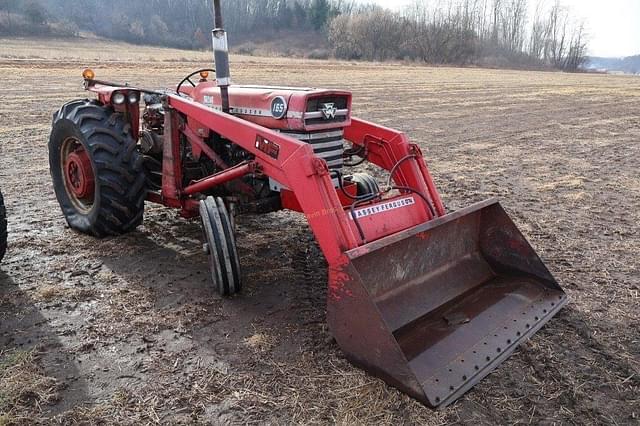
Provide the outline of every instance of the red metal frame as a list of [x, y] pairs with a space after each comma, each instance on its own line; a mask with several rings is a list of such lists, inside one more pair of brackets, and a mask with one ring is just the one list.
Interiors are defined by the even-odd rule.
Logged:
[[[302, 208], [294, 192], [283, 188], [281, 191], [281, 200], [283, 209], [299, 212], [303, 212]], [[338, 196], [342, 205], [347, 207], [353, 203], [353, 197], [357, 197], [357, 185], [352, 183], [345, 182], [344, 187], [344, 191], [337, 191]]]
[[[352, 203], [348, 200], [341, 199], [331, 179], [326, 163], [315, 155], [311, 146], [298, 140], [234, 116], [220, 112], [186, 98], [171, 95], [167, 97], [162, 203], [188, 211], [187, 195], [195, 193], [193, 185], [183, 189], [178, 152], [180, 124], [176, 127], [179, 112], [255, 155], [255, 166], [260, 168], [261, 173], [274, 179], [288, 188], [293, 193], [301, 211], [305, 214], [328, 260], [337, 261], [345, 251], [409, 228], [433, 219], [432, 208], [436, 216], [444, 215], [444, 209], [420, 152], [415, 145], [411, 145], [403, 133], [352, 118], [351, 125], [345, 128], [345, 138], [354, 144], [365, 147], [371, 162], [387, 170], [396, 169], [393, 179], [396, 185], [412, 188], [423, 196], [404, 191], [400, 194], [387, 199], [368, 203], [355, 209], [357, 224], [350, 209], [344, 206]], [[196, 184], [200, 192], [242, 175], [237, 168], [204, 179]], [[258, 140], [265, 140], [277, 147], [277, 156], [260, 150], [256, 145]], [[293, 203], [287, 203], [287, 207], [298, 207]], [[432, 204], [430, 209], [423, 197]], [[249, 172], [249, 168], [239, 170]], [[398, 209], [402, 209], [402, 214], [398, 214]], [[398, 164], [405, 157], [409, 158]]]
[[225, 169], [223, 171], [208, 177], [192, 183], [184, 189], [183, 193], [187, 195], [192, 195], [206, 191], [216, 186], [241, 178], [246, 175], [256, 171], [257, 165], [255, 162], [249, 162], [245, 163], [242, 163], [233, 167]]
[[[326, 163], [315, 155], [310, 145], [255, 123], [221, 112], [185, 97], [166, 95], [162, 187], [161, 194], [149, 193], [148, 200], [181, 210], [183, 217], [198, 216], [198, 201], [192, 196], [257, 171], [277, 181], [289, 189], [282, 192], [283, 207], [304, 213], [329, 263], [333, 266], [343, 262], [343, 253], [389, 235], [406, 230], [445, 214], [444, 208], [419, 148], [401, 132], [351, 117], [344, 128], [345, 139], [363, 150], [368, 161], [388, 171], [393, 171], [392, 181], [399, 189], [394, 196], [365, 203], [356, 203], [335, 188]], [[182, 135], [190, 145], [196, 158], [203, 155], [212, 160], [223, 171], [184, 186], [180, 151]], [[224, 162], [204, 141], [211, 130], [255, 155], [254, 161], [229, 168]], [[94, 84], [86, 88], [99, 94], [100, 101], [109, 104], [114, 91], [139, 90], [134, 88]], [[139, 109], [121, 105], [130, 115], [135, 135], [139, 130], [137, 123]]]

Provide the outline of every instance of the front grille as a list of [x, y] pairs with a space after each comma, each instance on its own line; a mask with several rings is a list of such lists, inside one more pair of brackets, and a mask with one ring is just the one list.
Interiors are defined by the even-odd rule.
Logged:
[[[334, 123], [340, 123], [346, 121], [349, 115], [348, 106], [348, 97], [335, 95], [337, 96], [325, 96], [308, 99], [307, 104], [306, 111], [304, 115], [305, 125], [320, 125]], [[336, 111], [335, 117], [326, 117], [323, 113], [324, 106], [332, 104]]]
[[[343, 167], [344, 137], [343, 129], [336, 130], [302, 133], [283, 132], [289, 136], [311, 145], [316, 155], [326, 161], [328, 166], [331, 171], [342, 171]], [[338, 186], [338, 179], [334, 176], [333, 181], [335, 186]]]
[[348, 108], [348, 98], [345, 96], [325, 96], [321, 97], [308, 99], [306, 112], [310, 112], [321, 111], [323, 104], [329, 103], [333, 103], [337, 109], [344, 109]]

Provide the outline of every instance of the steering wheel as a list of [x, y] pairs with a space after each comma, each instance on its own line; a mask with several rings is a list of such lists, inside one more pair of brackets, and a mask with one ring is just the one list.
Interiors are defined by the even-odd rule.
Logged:
[[184, 84], [188, 82], [192, 87], [196, 87], [196, 85], [191, 79], [193, 76], [202, 72], [206, 71], [215, 73], [215, 69], [211, 69], [205, 68], [206, 69], [201, 69], [194, 72], [185, 77], [177, 86], [176, 91], [179, 95], [181, 89]]

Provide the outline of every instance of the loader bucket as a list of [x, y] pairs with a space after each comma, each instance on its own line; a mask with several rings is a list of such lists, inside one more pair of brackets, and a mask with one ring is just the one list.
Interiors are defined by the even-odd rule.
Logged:
[[443, 407], [455, 401], [509, 356], [515, 348], [542, 327], [567, 301], [567, 297], [540, 259], [497, 201], [488, 200], [347, 252], [348, 259], [344, 265], [331, 267], [328, 309], [328, 321], [335, 338], [350, 361], [431, 407]]

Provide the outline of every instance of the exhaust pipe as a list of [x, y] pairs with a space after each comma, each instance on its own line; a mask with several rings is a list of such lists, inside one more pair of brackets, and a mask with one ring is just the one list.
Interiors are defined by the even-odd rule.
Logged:
[[217, 85], [220, 89], [221, 93], [221, 102], [223, 112], [228, 113], [230, 112], [228, 89], [231, 83], [227, 34], [223, 27], [222, 13], [221, 9], [220, 0], [214, 0], [214, 23], [215, 27], [212, 32], [212, 36]]

